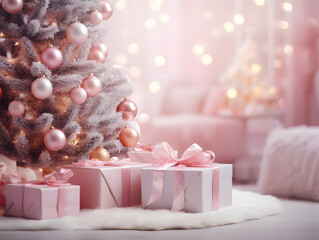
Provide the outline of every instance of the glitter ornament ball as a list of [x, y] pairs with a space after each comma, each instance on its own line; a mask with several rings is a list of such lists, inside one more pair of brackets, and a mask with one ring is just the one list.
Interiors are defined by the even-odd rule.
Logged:
[[97, 11], [94, 11], [90, 14], [89, 19], [90, 23], [94, 24], [92, 25], [97, 25], [101, 23], [103, 20], [103, 14], [101, 12]]
[[25, 106], [24, 105], [21, 101], [15, 101], [17, 100], [13, 101], [9, 104], [8, 109], [9, 114], [13, 117], [20, 117], [24, 114], [25, 110]]
[[66, 143], [66, 137], [64, 133], [61, 130], [57, 129], [53, 129], [46, 133], [46, 134], [44, 138], [44, 143], [47, 149], [51, 151], [58, 151], [64, 148], [64, 147]]
[[85, 89], [81, 87], [76, 87], [78, 88], [74, 88], [71, 92], [71, 100], [76, 104], [81, 104], [85, 102], [87, 98], [87, 93]]
[[61, 51], [58, 48], [54, 47], [49, 47], [43, 51], [41, 55], [41, 62], [45, 65], [50, 69], [53, 70], [57, 68], [61, 65], [63, 58]]
[[103, 52], [98, 49], [96, 49], [92, 48], [89, 53], [88, 60], [94, 60], [99, 63], [105, 63], [106, 57], [106, 56]]
[[2, 6], [6, 12], [11, 14], [15, 14], [21, 11], [22, 11], [23, 5], [23, 0], [2, 0]]
[[37, 79], [32, 83], [31, 89], [33, 96], [40, 100], [47, 99], [52, 93], [53, 89], [52, 84], [47, 78], [42, 77]]
[[82, 83], [81, 87], [84, 88], [87, 93], [87, 96], [90, 97], [94, 97], [100, 93], [102, 88], [101, 82], [97, 77], [90, 75], [92, 76], [89, 76], [82, 81]]
[[90, 154], [89, 158], [92, 159], [96, 159], [102, 161], [109, 161], [110, 159], [110, 155], [108, 151], [104, 148], [101, 146], [98, 147], [92, 150], [92, 152]]
[[107, 1], [102, 1], [100, 2], [101, 6], [100, 12], [101, 12], [103, 16], [103, 20], [106, 20], [112, 16], [113, 10], [111, 3]]
[[123, 128], [122, 128], [119, 135], [119, 139], [122, 145], [126, 147], [133, 147], [137, 144], [139, 139], [139, 135], [137, 131], [133, 128], [127, 126]]
[[74, 22], [76, 23], [73, 23], [68, 27], [66, 31], [67, 39], [72, 43], [74, 43], [78, 45], [83, 43], [87, 40], [88, 36], [88, 32], [87, 27], [83, 24], [79, 22]]
[[116, 111], [119, 112], [121, 112], [124, 120], [129, 121], [133, 120], [136, 117], [137, 113], [137, 108], [134, 102], [131, 101], [127, 99], [124, 100], [118, 104]]

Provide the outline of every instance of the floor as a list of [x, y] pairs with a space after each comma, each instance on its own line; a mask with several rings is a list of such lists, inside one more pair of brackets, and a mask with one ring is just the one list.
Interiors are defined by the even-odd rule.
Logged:
[[[281, 214], [264, 218], [259, 220], [250, 221], [237, 224], [205, 229], [193, 230], [180, 230], [158, 231], [133, 231], [119, 230], [107, 231], [103, 230], [99, 231], [43, 231], [39, 232], [29, 231], [13, 232], [15, 231], [0, 232], [0, 240], [17, 240], [21, 239], [26, 240], [53, 240], [64, 239], [77, 240], [112, 239], [148, 239], [157, 240], [170, 239], [179, 240], [206, 240], [204, 239], [217, 240], [221, 239], [224, 240], [232, 239], [241, 240], [264, 240], [269, 239], [274, 240], [278, 239], [283, 240], [319, 240], [319, 203], [303, 201], [289, 200], [282, 200], [283, 210]], [[248, 185], [239, 185], [238, 188], [245, 190], [254, 190], [254, 186]]]

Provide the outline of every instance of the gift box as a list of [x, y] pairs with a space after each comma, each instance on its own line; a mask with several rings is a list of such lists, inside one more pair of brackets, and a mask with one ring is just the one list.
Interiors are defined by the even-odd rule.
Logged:
[[[17, 184], [10, 184], [6, 185], [6, 215], [9, 216], [22, 217], [39, 220], [42, 219], [48, 219], [66, 216], [75, 216], [79, 214], [80, 210], [80, 205], [79, 201], [80, 193], [80, 187], [63, 182], [56, 181], [56, 178], [51, 174], [45, 181], [34, 181]], [[63, 170], [65, 173], [70, 174], [71, 170]]]
[[128, 159], [119, 160], [116, 158], [112, 158], [111, 161], [105, 162], [94, 160], [83, 160], [73, 164], [65, 166], [64, 167], [72, 170], [74, 174], [70, 179], [70, 183], [81, 186], [80, 201], [80, 207], [93, 209], [98, 208], [104, 208], [104, 209], [116, 207], [124, 207], [141, 205], [141, 168], [151, 166], [150, 164], [136, 163], [132, 162]]
[[178, 159], [171, 146], [165, 142], [154, 146], [153, 157], [162, 164], [157, 166], [142, 169], [142, 207], [149, 209], [167, 209], [173, 211], [182, 211], [194, 213], [200, 213], [218, 209], [222, 207], [231, 206], [232, 202], [232, 165], [228, 164], [218, 164], [212, 163], [215, 157], [212, 151], [204, 151], [196, 144], [194, 144], [184, 152], [182, 158]]

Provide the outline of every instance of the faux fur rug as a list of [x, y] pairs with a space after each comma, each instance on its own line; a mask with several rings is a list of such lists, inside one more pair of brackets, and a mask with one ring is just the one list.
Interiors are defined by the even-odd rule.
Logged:
[[165, 210], [145, 210], [138, 208], [116, 208], [105, 210], [101, 209], [91, 210], [86, 210], [81, 212], [80, 216], [74, 217], [66, 217], [48, 220], [32, 220], [9, 217], [0, 217], [0, 230], [82, 230], [105, 229], [127, 229], [150, 230], [178, 229], [204, 228], [230, 224], [239, 223], [248, 220], [258, 219], [267, 216], [277, 214], [281, 211], [281, 204], [277, 198], [270, 196], [261, 195], [256, 193], [236, 190], [233, 190], [233, 206], [206, 213], [195, 214], [179, 212], [172, 212]]

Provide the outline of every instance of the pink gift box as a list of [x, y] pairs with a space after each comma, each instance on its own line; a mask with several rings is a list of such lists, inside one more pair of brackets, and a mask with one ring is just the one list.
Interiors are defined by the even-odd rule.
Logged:
[[45, 185], [19, 184], [8, 184], [6, 187], [6, 215], [10, 216], [30, 218], [31, 219], [48, 219], [66, 216], [75, 216], [80, 214], [80, 204], [79, 200], [80, 194], [80, 187], [72, 185], [60, 187], [56, 187]]
[[212, 167], [183, 167], [185, 168], [171, 167], [166, 169], [148, 168], [142, 169], [142, 207], [149, 209], [166, 209], [174, 211], [182, 211], [196, 213], [205, 212], [232, 205], [232, 165], [228, 164], [212, 164]]
[[151, 166], [150, 164], [130, 163], [130, 166], [92, 166], [88, 167], [72, 165], [63, 166], [66, 168], [71, 169], [74, 175], [70, 178], [69, 183], [76, 185], [80, 185], [81, 189], [80, 198], [81, 208], [88, 208], [92, 209], [101, 208], [106, 209], [116, 207], [124, 207], [141, 205], [141, 168]]

